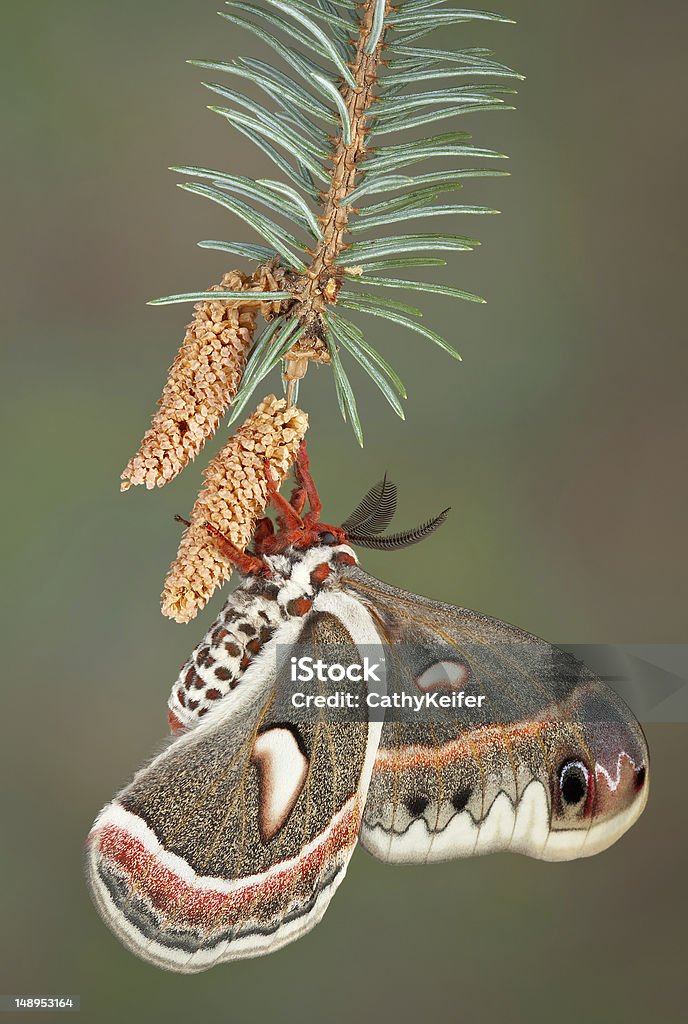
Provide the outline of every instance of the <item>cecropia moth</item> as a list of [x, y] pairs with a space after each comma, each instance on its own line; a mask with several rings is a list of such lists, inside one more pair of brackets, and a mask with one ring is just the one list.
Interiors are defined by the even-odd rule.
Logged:
[[[98, 816], [87, 841], [87, 874], [94, 901], [107, 924], [134, 953], [160, 967], [190, 974], [223, 962], [272, 952], [318, 924], [343, 877], [357, 841], [383, 861], [418, 864], [508, 849], [548, 861], [593, 855], [614, 843], [642, 813], [648, 795], [648, 751], [640, 725], [616, 694], [573, 658], [532, 635], [487, 616], [404, 592], [374, 579], [360, 568], [353, 547], [396, 548], [423, 538], [444, 520], [444, 514], [410, 533], [383, 536], [397, 504], [395, 488], [386, 480], [371, 491], [341, 528], [320, 523], [321, 507], [303, 451], [297, 463], [297, 485], [290, 503], [272, 489], [279, 527], [260, 521], [251, 553], [240, 554], [219, 537], [217, 542], [245, 575], [207, 634], [183, 668], [169, 698], [169, 720], [175, 737]], [[291, 651], [310, 652], [313, 663], [333, 648], [358, 712], [347, 717], [322, 706], [290, 718], [281, 695], [293, 691]], [[366, 705], [367, 684], [356, 668], [371, 649], [385, 652], [385, 692], [419, 704], [435, 693], [460, 709], [436, 715], [396, 714], [383, 720]], [[312, 693], [330, 694], [335, 684], [314, 678]]]

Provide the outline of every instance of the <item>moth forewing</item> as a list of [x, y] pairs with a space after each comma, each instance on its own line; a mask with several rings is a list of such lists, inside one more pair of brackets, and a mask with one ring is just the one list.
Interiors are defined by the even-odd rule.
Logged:
[[371, 853], [387, 861], [424, 862], [508, 850], [551, 861], [590, 856], [614, 843], [642, 813], [648, 794], [648, 752], [642, 729], [622, 700], [584, 666], [546, 642], [498, 620], [398, 590], [352, 566], [343, 585], [373, 610], [380, 635], [388, 646], [387, 688], [416, 702], [435, 690], [462, 707], [448, 716], [418, 715], [384, 722], [364, 817], [360, 840]]

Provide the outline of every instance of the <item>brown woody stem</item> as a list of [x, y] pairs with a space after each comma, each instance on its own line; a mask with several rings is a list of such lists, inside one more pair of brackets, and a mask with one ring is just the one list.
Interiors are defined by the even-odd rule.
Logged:
[[[323, 229], [323, 238], [311, 252], [311, 262], [306, 272], [292, 282], [296, 302], [292, 311], [308, 329], [288, 354], [289, 367], [284, 375], [290, 383], [304, 376], [310, 361], [330, 362], [323, 334], [322, 314], [328, 305], [335, 303], [341, 286], [342, 272], [336, 262], [346, 246], [349, 217], [354, 208], [347, 203], [347, 198], [356, 186], [356, 180], [368, 150], [366, 146], [367, 114], [375, 98], [374, 91], [377, 81], [384, 41], [384, 30], [374, 50], [369, 54], [364, 51], [372, 29], [376, 0], [366, 0], [362, 7], [354, 59], [350, 66], [356, 83], [355, 89], [345, 82], [341, 82], [340, 91], [348, 112], [351, 128], [351, 140], [347, 145], [342, 131], [336, 141], [332, 156], [331, 183], [328, 191], [321, 194], [322, 214], [319, 219]], [[388, 2], [387, 11], [392, 8]]]
[[[298, 274], [280, 267], [274, 262], [258, 269], [253, 280], [259, 279], [261, 288], [266, 291], [288, 289], [294, 297], [288, 301], [262, 304], [262, 314], [270, 316], [288, 313], [305, 325], [306, 330], [285, 357], [287, 364], [284, 374], [290, 402], [295, 382], [304, 377], [311, 361], [326, 363], [331, 362], [325, 338], [323, 316], [328, 304], [336, 303], [344, 274], [336, 262], [347, 245], [346, 238], [350, 214], [356, 210], [346, 201], [357, 185], [356, 179], [362, 170], [361, 165], [369, 151], [366, 145], [367, 117], [371, 105], [375, 100], [375, 91], [384, 45], [384, 29], [372, 53], [365, 52], [373, 24], [376, 0], [366, 0], [362, 3], [354, 59], [350, 65], [356, 85], [355, 89], [344, 81], [340, 81], [340, 92], [347, 110], [351, 127], [350, 142], [345, 142], [343, 129], [332, 141], [334, 148], [331, 156], [330, 185], [328, 191], [320, 193], [322, 214], [319, 218], [322, 228], [322, 238], [313, 250], [308, 250], [311, 257], [310, 265], [305, 272]], [[393, 8], [387, 1], [386, 14]]]

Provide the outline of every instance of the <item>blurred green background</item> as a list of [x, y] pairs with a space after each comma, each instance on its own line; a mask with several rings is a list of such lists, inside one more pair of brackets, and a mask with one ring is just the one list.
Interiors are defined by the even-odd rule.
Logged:
[[[191, 626], [176, 626], [159, 615], [158, 594], [180, 532], [172, 516], [190, 510], [208, 454], [162, 492], [118, 494], [118, 476], [147, 424], [190, 311], [145, 307], [148, 297], [206, 287], [230, 267], [225, 257], [193, 247], [201, 237], [251, 238], [229, 214], [176, 189], [168, 164], [199, 163], [264, 176], [271, 166], [204, 105], [212, 101], [185, 57], [226, 58], [260, 48], [214, 16], [215, 5], [194, 0], [3, 4], [3, 269], [3, 482], [4, 656], [2, 816], [2, 992], [30, 994], [81, 993], [83, 1020], [250, 1021], [294, 1020], [621, 1021], [685, 1019], [685, 725], [649, 728], [653, 760], [651, 803], [641, 821], [615, 848], [592, 860], [554, 866], [505, 855], [426, 868], [388, 868], [359, 852], [326, 918], [314, 933], [270, 958], [228, 966], [191, 978], [166, 975], [130, 956], [105, 929], [91, 906], [81, 875], [82, 842], [98, 809], [163, 740], [168, 690], [180, 665], [219, 609], [220, 598]], [[684, 196], [686, 179], [685, 54], [688, 8], [678, 0], [584, 0], [575, 4], [502, 0], [498, 8], [519, 23], [443, 33], [439, 45], [487, 45], [526, 75], [515, 113], [478, 116], [469, 123], [477, 143], [511, 154], [511, 179], [468, 182], [464, 200], [499, 206], [503, 215], [459, 225], [485, 242], [474, 254], [458, 254], [436, 278], [488, 296], [487, 307], [424, 299], [428, 323], [452, 338], [465, 359], [458, 365], [423, 340], [371, 319], [368, 334], [412, 387], [404, 425], [358, 377], [367, 446], [360, 452], [336, 410], [328, 371], [311, 372], [300, 397], [311, 414], [310, 450], [329, 519], [339, 521], [385, 469], [401, 488], [399, 528], [453, 506], [441, 535], [406, 553], [366, 555], [365, 566], [393, 584], [488, 612], [563, 643], [685, 641], [686, 565]]]

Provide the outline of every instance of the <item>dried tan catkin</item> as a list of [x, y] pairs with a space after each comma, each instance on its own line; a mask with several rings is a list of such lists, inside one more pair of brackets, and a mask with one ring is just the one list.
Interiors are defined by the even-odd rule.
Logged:
[[[232, 398], [238, 391], [256, 325], [259, 304], [217, 300], [197, 303], [193, 321], [188, 325], [183, 343], [171, 367], [150, 428], [146, 432], [136, 453], [130, 460], [122, 474], [121, 491], [136, 485], [145, 485], [148, 489], [168, 483], [199, 453], [207, 439], [213, 436]], [[256, 283], [237, 270], [224, 275], [222, 282], [209, 290], [249, 291]]]
[[265, 461], [269, 462], [273, 475], [281, 484], [295, 459], [308, 426], [308, 415], [271, 394], [265, 398], [208, 466], [204, 473], [205, 482], [192, 511], [191, 524], [184, 533], [176, 559], [169, 571], [162, 596], [162, 614], [181, 622], [188, 622], [203, 608], [219, 585], [229, 579], [233, 569], [220, 552], [205, 524], [209, 522], [242, 551], [249, 544], [257, 518], [262, 516], [268, 500]]

